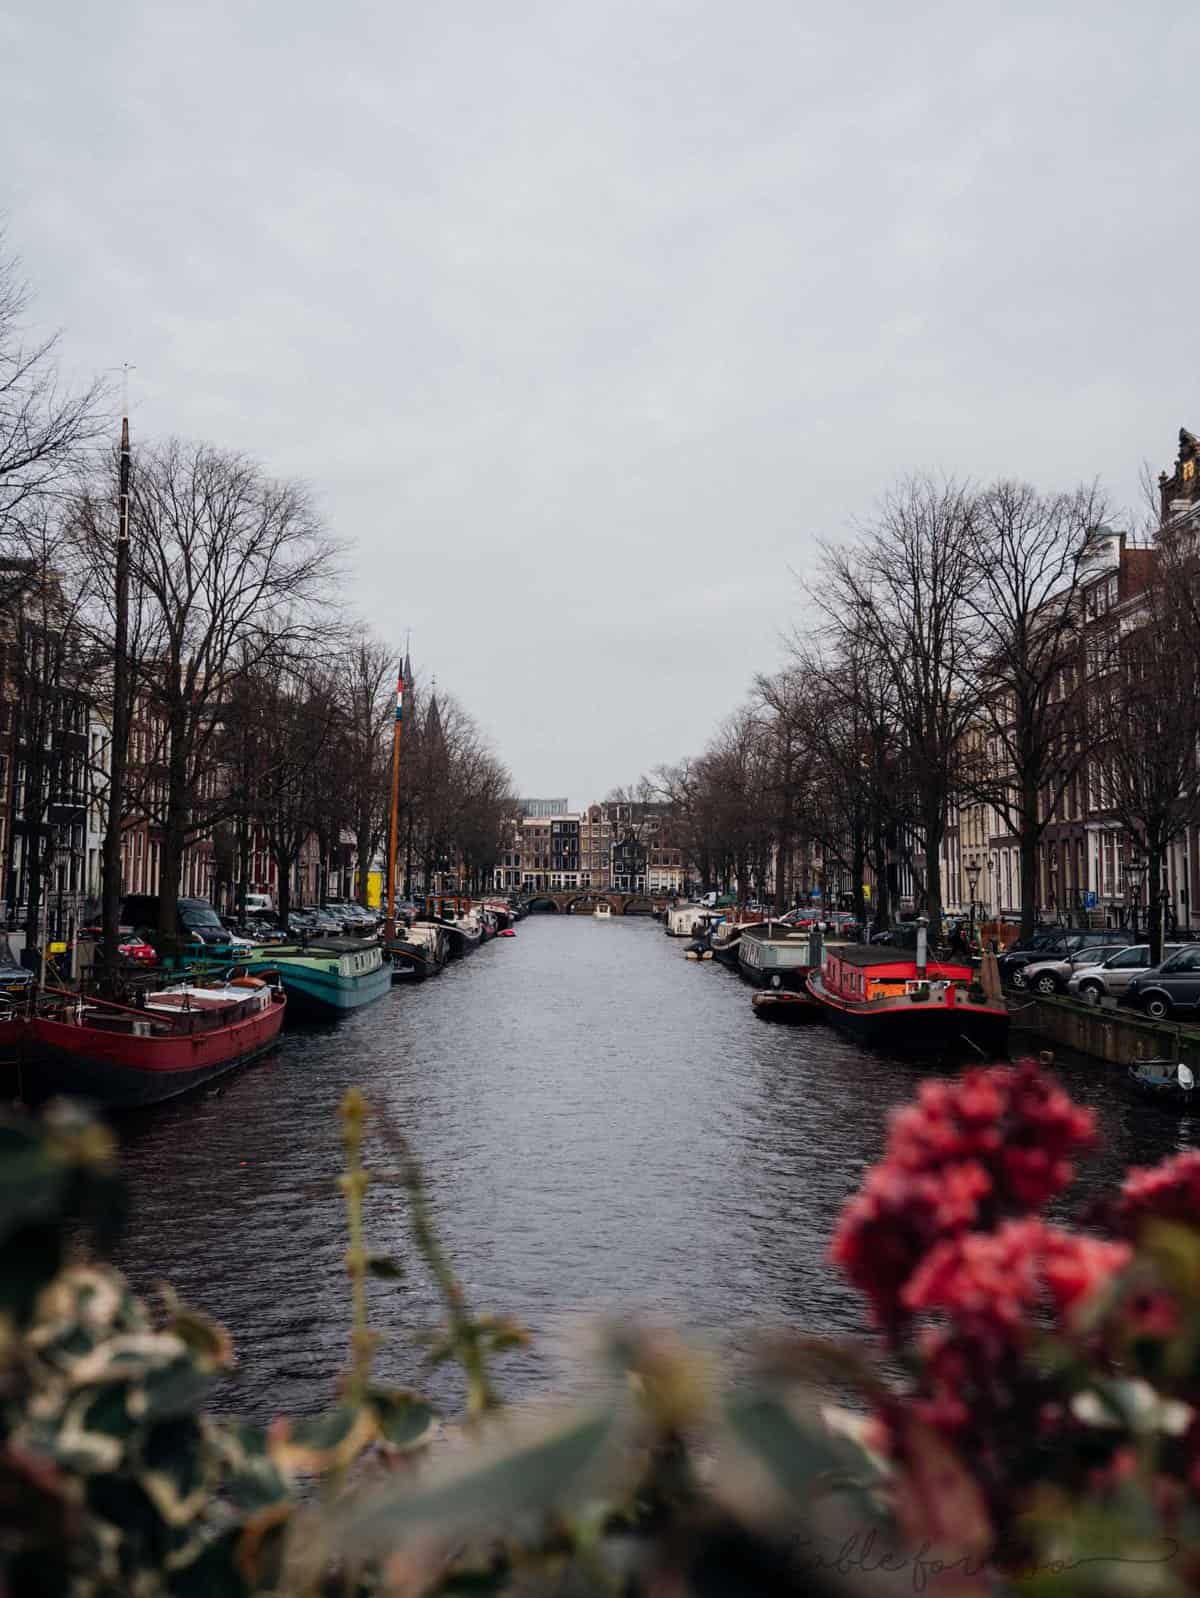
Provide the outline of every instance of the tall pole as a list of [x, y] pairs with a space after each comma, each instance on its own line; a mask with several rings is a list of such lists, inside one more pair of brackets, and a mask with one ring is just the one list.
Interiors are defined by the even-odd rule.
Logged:
[[385, 940], [393, 940], [395, 933], [395, 895], [398, 848], [399, 768], [403, 707], [404, 677], [402, 668], [398, 671], [393, 736], [390, 827], [387, 871], [387, 884]]
[[119, 470], [119, 516], [115, 571], [115, 619], [112, 721], [108, 801], [103, 856], [102, 919], [104, 965], [109, 978], [114, 977], [119, 965], [119, 917], [121, 893], [121, 842], [128, 736], [130, 675], [128, 653], [129, 568], [129, 503], [131, 464], [128, 416], [122, 418]]

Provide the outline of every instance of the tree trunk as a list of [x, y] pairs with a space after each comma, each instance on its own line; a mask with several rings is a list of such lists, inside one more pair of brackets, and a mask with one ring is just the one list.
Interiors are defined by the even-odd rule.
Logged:
[[1020, 799], [1019, 824], [1021, 908], [1020, 937], [1025, 940], [1031, 936], [1037, 925], [1039, 860], [1042, 827], [1039, 818], [1039, 796], [1037, 786], [1027, 781], [1022, 784]]
[[861, 816], [856, 813], [852, 831], [853, 910], [856, 922], [859, 927], [865, 927], [867, 919], [864, 885], [866, 858], [865, 828]]
[[1155, 966], [1162, 961], [1164, 940], [1163, 917], [1166, 844], [1156, 840], [1149, 847], [1149, 860], [1147, 910], [1147, 929], [1150, 946], [1150, 965]]
[[929, 920], [931, 940], [939, 940], [942, 935], [942, 890], [940, 874], [940, 847], [944, 833], [943, 813], [939, 803], [936, 810], [928, 809], [924, 818], [925, 844], [925, 912]]
[[184, 852], [186, 844], [189, 801], [186, 761], [183, 751], [181, 730], [175, 724], [171, 729], [167, 768], [167, 795], [166, 820], [161, 847], [159, 889], [159, 931], [160, 958], [172, 958], [179, 950], [177, 913]]
[[286, 928], [291, 906], [291, 872], [293, 861], [291, 854], [286, 848], [276, 846], [273, 851], [276, 867], [278, 883], [278, 916], [282, 927]]
[[875, 908], [873, 924], [876, 931], [885, 931], [890, 927], [891, 907], [891, 886], [889, 877], [887, 837], [880, 814], [876, 813], [873, 829], [872, 848], [875, 871]]
[[250, 853], [250, 832], [248, 819], [243, 811], [238, 818], [238, 834], [237, 855], [238, 859], [237, 914], [239, 921], [244, 920], [246, 899], [249, 888]]
[[27, 855], [27, 898], [26, 947], [37, 950], [41, 942], [41, 909], [43, 874], [43, 848], [36, 838]]

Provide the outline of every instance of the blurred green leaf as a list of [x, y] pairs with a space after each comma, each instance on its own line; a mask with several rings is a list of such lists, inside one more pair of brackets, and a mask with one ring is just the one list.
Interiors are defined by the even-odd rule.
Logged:
[[436, 1429], [438, 1418], [434, 1408], [419, 1396], [405, 1390], [389, 1390], [374, 1388], [368, 1391], [367, 1400], [375, 1415], [380, 1437], [395, 1450], [408, 1451], [422, 1446], [429, 1441]]
[[372, 1411], [353, 1405], [343, 1405], [321, 1416], [294, 1422], [276, 1421], [267, 1439], [270, 1457], [285, 1471], [304, 1474], [315, 1474], [347, 1464], [363, 1450], [375, 1435], [375, 1421]]
[[543, 1514], [559, 1507], [585, 1470], [594, 1464], [614, 1431], [615, 1411], [580, 1415], [534, 1442], [493, 1446], [463, 1465], [449, 1468], [435, 1479], [397, 1481], [368, 1494], [356, 1505], [339, 1513], [333, 1532], [344, 1547], [356, 1553], [382, 1551], [415, 1532], [443, 1534], [457, 1530], [479, 1531], [510, 1526], [516, 1518]]
[[762, 1393], [747, 1396], [738, 1395], [726, 1402], [725, 1417], [736, 1439], [764, 1464], [780, 1488], [792, 1498], [808, 1500], [822, 1477], [841, 1482], [856, 1471], [867, 1477], [873, 1474], [867, 1457], [845, 1438], [832, 1438], [811, 1427], [801, 1426], [778, 1398]]
[[28, 1221], [45, 1219], [61, 1205], [67, 1189], [68, 1170], [61, 1162], [50, 1158], [43, 1140], [33, 1129], [0, 1124], [0, 1238], [6, 1238]]

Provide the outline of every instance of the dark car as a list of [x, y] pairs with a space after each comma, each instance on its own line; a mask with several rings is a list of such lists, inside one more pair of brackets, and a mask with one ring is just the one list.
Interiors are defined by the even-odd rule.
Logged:
[[1200, 943], [1180, 948], [1157, 967], [1138, 974], [1130, 981], [1121, 1000], [1124, 1004], [1138, 1008], [1151, 1020], [1163, 1020], [1180, 1013], [1193, 1013], [1200, 1008]]
[[997, 959], [1001, 980], [1022, 991], [1028, 986], [1024, 968], [1035, 962], [1056, 959], [1066, 959], [1087, 948], [1133, 943], [1135, 937], [1123, 929], [1043, 929], [1028, 940], [1021, 940]]
[[27, 996], [34, 982], [34, 972], [19, 963], [12, 951], [7, 938], [0, 933], [0, 1019], [12, 1014], [11, 1006]]

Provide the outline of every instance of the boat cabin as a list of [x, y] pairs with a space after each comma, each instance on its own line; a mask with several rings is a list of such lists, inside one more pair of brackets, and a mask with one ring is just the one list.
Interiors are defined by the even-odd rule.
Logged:
[[854, 945], [827, 946], [821, 982], [830, 994], [851, 1003], [862, 1003], [911, 995], [924, 987], [936, 991], [936, 985], [970, 986], [975, 980], [973, 968], [967, 963], [928, 960], [924, 977], [919, 976], [915, 958], [906, 951], [891, 948]]

